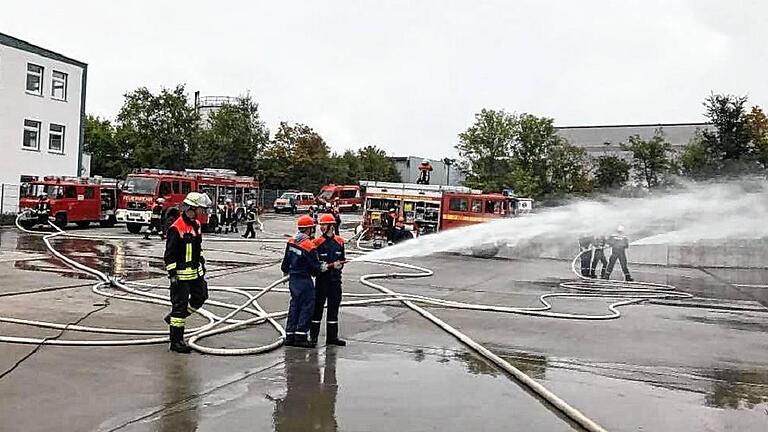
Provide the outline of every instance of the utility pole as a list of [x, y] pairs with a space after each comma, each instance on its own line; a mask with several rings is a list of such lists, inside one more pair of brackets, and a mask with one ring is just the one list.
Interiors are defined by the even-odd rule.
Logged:
[[454, 159], [449, 158], [445, 158], [441, 161], [445, 164], [447, 173], [446, 184], [446, 185], [450, 185], [450, 166], [454, 164], [456, 160]]

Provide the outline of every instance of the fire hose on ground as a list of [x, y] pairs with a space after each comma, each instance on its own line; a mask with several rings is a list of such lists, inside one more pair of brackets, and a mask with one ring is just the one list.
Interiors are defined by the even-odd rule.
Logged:
[[[580, 275], [576, 269], [576, 263], [587, 249], [576, 256], [570, 265], [578, 280], [560, 283], [561, 287], [572, 292], [549, 293], [539, 296], [540, 307], [515, 307], [466, 303], [413, 294], [399, 293], [373, 281], [383, 279], [425, 278], [434, 275], [432, 270], [415, 265], [389, 261], [367, 260], [362, 256], [353, 261], [395, 267], [408, 271], [366, 274], [360, 277], [360, 283], [379, 292], [373, 293], [344, 293], [345, 300], [340, 304], [345, 307], [398, 302], [413, 310], [507, 373], [587, 431], [604, 431], [603, 428], [508, 362], [422, 307], [424, 305], [442, 308], [517, 314], [553, 318], [587, 320], [603, 320], [620, 318], [621, 314], [618, 308], [652, 299], [673, 299], [692, 298], [691, 294], [679, 292], [671, 285], [644, 282], [624, 282], [609, 280], [594, 280]], [[235, 294], [246, 298], [240, 305], [210, 299], [206, 304], [230, 310], [225, 316], [219, 316], [202, 307], [197, 313], [208, 320], [207, 324], [187, 330], [188, 344], [194, 349], [202, 353], [217, 355], [253, 355], [273, 350], [284, 344], [285, 330], [276, 320], [286, 316], [288, 311], [268, 312], [257, 301], [269, 292], [287, 293], [287, 289], [278, 287], [286, 282], [287, 277], [283, 277], [264, 287], [209, 285], [209, 291]], [[67, 265], [99, 279], [92, 287], [93, 293], [110, 298], [168, 306], [167, 296], [145, 291], [139, 288], [168, 290], [167, 285], [121, 280], [77, 262], [55, 249], [50, 240], [60, 237], [69, 237], [98, 240], [140, 239], [132, 236], [95, 236], [66, 232], [51, 224], [56, 231], [49, 233], [27, 230], [20, 226], [17, 218], [17, 228], [28, 234], [41, 235], [47, 249], [57, 258]], [[142, 337], [137, 339], [90, 340], [67, 340], [6, 336], [0, 335], [0, 342], [46, 345], [81, 346], [120, 346], [167, 343], [167, 330], [121, 329], [64, 324], [4, 317], [0, 317], [1, 322], [80, 332]], [[249, 348], [210, 348], [200, 343], [205, 338], [251, 327], [268, 322], [280, 336], [270, 343]], [[609, 313], [591, 315], [553, 312], [550, 300], [555, 298], [603, 298], [616, 300], [608, 305]], [[207, 238], [206, 241], [259, 242], [284, 242], [283, 237], [252, 239]], [[361, 253], [371, 250], [361, 244], [363, 230], [350, 240], [357, 238], [356, 244]], [[234, 319], [240, 313], [251, 314], [249, 319]], [[124, 292], [119, 294], [105, 288]]]

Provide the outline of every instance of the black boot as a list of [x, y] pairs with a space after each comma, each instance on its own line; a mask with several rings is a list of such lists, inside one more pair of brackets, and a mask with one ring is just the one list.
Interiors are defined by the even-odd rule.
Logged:
[[326, 344], [329, 345], [346, 346], [346, 341], [342, 340], [338, 338], [338, 323], [327, 323], [327, 331]]
[[285, 346], [295, 346], [295, 336], [292, 334], [287, 334], [284, 343]]
[[630, 282], [634, 281], [634, 279], [628, 274], [626, 275], [625, 276], [625, 281]]
[[310, 335], [309, 339], [312, 344], [316, 346], [317, 343], [320, 330], [320, 322], [312, 322], [310, 325]]
[[315, 344], [312, 343], [308, 340], [306, 335], [300, 335], [296, 337], [295, 342], [293, 346], [297, 347], [306, 348], [314, 348]]
[[185, 343], [183, 338], [184, 334], [184, 327], [175, 327], [171, 326], [170, 329], [170, 350], [174, 352], [187, 354], [191, 353], [192, 349]]

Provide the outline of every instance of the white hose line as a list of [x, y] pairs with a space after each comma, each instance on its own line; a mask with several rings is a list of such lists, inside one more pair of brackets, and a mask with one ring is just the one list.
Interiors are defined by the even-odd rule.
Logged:
[[[341, 302], [343, 306], [357, 306], [398, 301], [412, 309], [508, 373], [579, 425], [589, 431], [604, 432], [603, 428], [503, 359], [415, 303], [449, 308], [510, 313], [558, 318], [591, 320], [620, 318], [619, 307], [652, 299], [667, 298], [691, 298], [690, 294], [678, 292], [672, 285], [638, 282], [626, 282], [595, 280], [579, 275], [575, 266], [583, 251], [572, 262], [572, 269], [579, 279], [579, 282], [564, 282], [559, 286], [579, 293], [548, 293], [538, 297], [543, 307], [521, 308], [474, 304], [445, 300], [418, 295], [398, 293], [371, 281], [375, 279], [392, 278], [419, 278], [433, 276], [432, 270], [409, 264], [374, 260], [362, 260], [370, 263], [393, 266], [415, 271], [411, 273], [400, 272], [367, 274], [360, 277], [360, 282], [364, 285], [376, 289], [379, 294], [344, 294], [349, 297], [369, 297], [365, 299]], [[285, 330], [275, 320], [287, 315], [286, 311], [269, 313], [259, 305], [258, 299], [269, 292], [287, 292], [276, 287], [286, 281], [285, 276], [264, 288], [211, 286], [210, 290], [220, 290], [245, 296], [249, 299], [239, 306], [221, 302], [215, 305], [232, 309], [228, 314], [222, 317], [200, 311], [210, 322], [190, 334], [189, 345], [200, 352], [218, 355], [242, 355], [262, 353], [277, 348], [284, 342]], [[71, 260], [53, 248], [48, 239], [63, 234], [59, 233], [43, 236], [44, 243], [56, 257], [75, 268], [96, 276], [104, 281], [93, 287], [100, 294], [131, 300], [168, 305], [164, 297], [131, 288], [126, 285], [143, 286], [153, 288], [165, 288], [164, 286], [138, 282], [123, 282]], [[204, 347], [198, 343], [201, 339], [268, 321], [280, 334], [279, 340], [257, 347], [232, 349]], [[546, 299], [559, 298], [624, 298], [607, 306], [611, 314], [591, 315], [550, 312], [552, 306]], [[118, 345], [167, 342], [167, 338], [161, 338], [121, 341], [81, 341], [59, 340], [48, 341], [30, 338], [0, 337], [0, 341], [13, 341], [19, 343], [44, 343], [79, 346]], [[104, 329], [82, 326], [66, 326], [49, 323], [10, 319], [4, 319], [9, 322], [64, 329], [123, 334], [132, 330]], [[107, 283], [140, 297], [116, 295], [99, 290]], [[247, 312], [255, 316], [249, 319], [234, 321], [233, 316], [241, 312]], [[357, 236], [357, 248], [363, 251], [370, 250], [359, 244], [365, 231], [361, 231]], [[247, 291], [259, 291], [254, 296]]]
[[[589, 432], [606, 432], [606, 430], [543, 386], [515, 367], [483, 346], [421, 307], [405, 299], [404, 304], [453, 336], [461, 342], [514, 377], [517, 381], [521, 383]], [[391, 295], [396, 295], [395, 292], [383, 286], [370, 281], [370, 279], [377, 279], [394, 277], [411, 278], [429, 277], [434, 273], [430, 270], [409, 264], [397, 263], [389, 263], [394, 266], [418, 271], [420, 273], [398, 273], [365, 275], [360, 278], [360, 282], [365, 285]]]

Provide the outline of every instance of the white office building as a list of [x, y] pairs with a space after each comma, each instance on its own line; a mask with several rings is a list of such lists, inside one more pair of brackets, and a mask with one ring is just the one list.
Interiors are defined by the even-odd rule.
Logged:
[[50, 175], [77, 176], [89, 173], [89, 167], [83, 167], [83, 134], [84, 128], [87, 64], [13, 37], [0, 33], [0, 154], [0, 183], [7, 185], [2, 188], [3, 198], [3, 211], [8, 211], [8, 204], [12, 199], [13, 190], [23, 181]]

